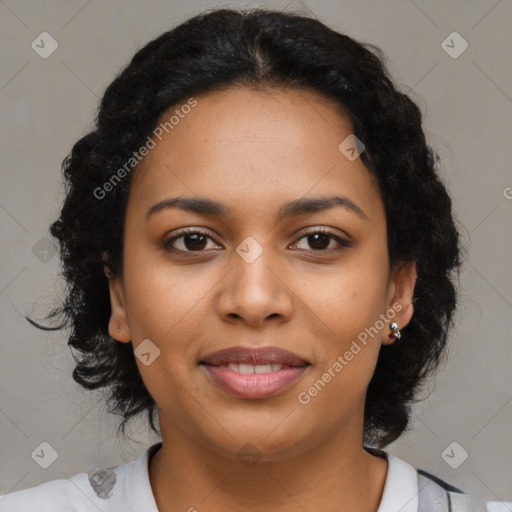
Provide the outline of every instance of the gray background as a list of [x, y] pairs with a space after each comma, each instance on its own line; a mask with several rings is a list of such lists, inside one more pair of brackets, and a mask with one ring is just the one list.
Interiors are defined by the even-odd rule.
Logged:
[[[215, 6], [264, 6], [313, 11], [318, 19], [356, 39], [378, 44], [388, 56], [390, 70], [402, 92], [408, 92], [423, 110], [427, 138], [444, 160], [443, 178], [451, 192], [457, 216], [466, 228], [470, 251], [462, 276], [462, 305], [451, 342], [448, 362], [426, 389], [427, 399], [414, 408], [413, 429], [386, 450], [468, 491], [490, 500], [512, 500], [512, 371], [512, 275], [510, 271], [512, 192], [510, 140], [512, 129], [511, 1], [461, 1], [331, 1], [226, 3], [191, 1], [45, 1], [0, 1], [2, 69], [0, 99], [2, 116], [0, 218], [2, 232], [0, 290], [1, 355], [0, 360], [0, 495], [101, 466], [110, 466], [132, 460], [158, 439], [150, 433], [144, 417], [133, 424], [127, 441], [115, 438], [116, 417], [106, 413], [99, 393], [81, 391], [71, 378], [73, 362], [65, 333], [45, 333], [30, 326], [20, 314], [42, 318], [64, 285], [58, 277], [58, 259], [47, 239], [49, 224], [56, 218], [62, 195], [60, 164], [75, 142], [91, 128], [99, 98], [110, 81], [142, 45], [192, 15]], [[31, 47], [31, 43], [45, 30], [58, 42], [57, 50], [44, 60]], [[58, 452], [58, 457], [48, 469], [42, 469], [30, 455], [45, 440]], [[470, 45], [457, 59], [449, 55], [440, 44], [456, 30]], [[446, 463], [441, 454], [454, 441], [470, 455], [456, 470]], [[463, 450], [455, 445], [453, 458], [460, 458]]]

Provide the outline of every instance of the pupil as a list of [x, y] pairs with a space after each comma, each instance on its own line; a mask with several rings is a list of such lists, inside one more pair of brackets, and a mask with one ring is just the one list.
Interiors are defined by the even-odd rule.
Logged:
[[[190, 235], [186, 235], [185, 240], [185, 246], [190, 250], [200, 250], [204, 248], [204, 240], [199, 240], [207, 238], [203, 235], [199, 234], [192, 234]], [[191, 243], [187, 243], [186, 241], [191, 239], [194, 241]]]
[[[308, 240], [310, 247], [317, 250], [324, 249], [328, 248], [329, 242], [330, 240], [328, 236], [322, 233], [315, 233], [317, 234], [309, 235]], [[313, 242], [311, 242], [311, 239], [313, 239]], [[318, 239], [320, 239], [320, 243], [319, 241]]]
[[[312, 249], [319, 250], [326, 249], [329, 245], [330, 240], [328, 236], [322, 233], [316, 233], [308, 236], [308, 243]], [[205, 240], [206, 236], [199, 234], [193, 234], [185, 236], [185, 246], [190, 250], [200, 250], [204, 249]]]

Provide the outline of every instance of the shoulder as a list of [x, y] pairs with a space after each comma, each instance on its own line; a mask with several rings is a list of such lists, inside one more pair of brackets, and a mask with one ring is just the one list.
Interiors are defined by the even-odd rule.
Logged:
[[[435, 493], [439, 496], [443, 491], [446, 493], [448, 510], [452, 512], [507, 512], [512, 510], [512, 502], [492, 501], [484, 501], [474, 495], [468, 494], [443, 480], [438, 477], [418, 468], [418, 479], [421, 486], [426, 489], [430, 489], [430, 491], [425, 493], [425, 501]], [[422, 512], [420, 508], [419, 512]]]
[[418, 469], [419, 500], [420, 504], [419, 512], [431, 510], [444, 510], [451, 512], [487, 512], [486, 504], [475, 496], [467, 494], [462, 490], [454, 486], [440, 478], [422, 469]]
[[406, 512], [495, 512], [486, 503], [475, 496], [469, 494], [438, 477], [424, 470], [415, 468], [405, 461], [387, 451], [365, 447], [369, 451], [375, 455], [388, 458], [388, 472], [381, 502], [378, 512], [386, 512], [399, 509]]
[[156, 443], [150, 447], [137, 459], [128, 463], [108, 468], [93, 468], [89, 472], [78, 473], [67, 479], [60, 479], [47, 482], [34, 487], [6, 494], [0, 496], [0, 512], [96, 512], [100, 510], [104, 512], [112, 512], [122, 510], [126, 512], [142, 510], [149, 512], [158, 512], [151, 489], [148, 473], [148, 457], [160, 447], [161, 443]]
[[96, 496], [89, 483], [87, 473], [80, 473], [74, 475], [68, 479], [60, 479], [51, 481], [29, 488], [0, 496], [0, 512], [12, 512], [16, 511], [23, 512], [35, 511], [40, 512], [57, 512], [70, 511], [69, 507], [71, 503], [78, 510], [82, 510], [86, 511], [96, 509]]

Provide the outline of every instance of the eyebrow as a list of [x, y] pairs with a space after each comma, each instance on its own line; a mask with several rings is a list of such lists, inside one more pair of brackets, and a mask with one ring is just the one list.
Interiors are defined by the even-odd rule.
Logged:
[[[278, 222], [288, 218], [294, 217], [303, 214], [311, 213], [331, 209], [335, 207], [342, 207], [357, 214], [362, 219], [369, 221], [369, 219], [361, 207], [345, 196], [325, 196], [327, 197], [306, 198], [302, 198], [288, 202], [282, 205], [279, 210], [276, 217]], [[174, 198], [167, 198], [157, 203], [150, 207], [146, 215], [146, 220], [157, 213], [169, 209], [179, 209], [204, 215], [210, 215], [225, 218], [231, 214], [231, 210], [225, 205], [216, 201], [206, 198], [191, 198], [178, 197]]]

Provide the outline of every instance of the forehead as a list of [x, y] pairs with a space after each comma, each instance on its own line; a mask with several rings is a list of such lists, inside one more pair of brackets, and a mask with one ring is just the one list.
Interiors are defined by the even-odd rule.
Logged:
[[375, 180], [358, 157], [351, 162], [339, 149], [339, 144], [352, 134], [352, 126], [340, 104], [318, 93], [303, 89], [275, 89], [255, 90], [243, 87], [233, 87], [226, 90], [208, 93], [194, 98], [197, 103], [193, 108], [180, 110], [187, 100], [167, 110], [160, 118], [160, 126], [174, 116], [172, 125], [168, 124], [159, 139], [154, 137], [156, 145], [139, 165], [134, 175], [130, 195], [130, 203], [148, 207], [165, 197], [181, 195], [207, 197], [226, 203], [243, 203], [249, 210], [262, 209], [274, 202], [279, 203], [305, 196], [338, 193], [349, 196], [368, 212], [378, 214], [381, 209], [379, 191]]

